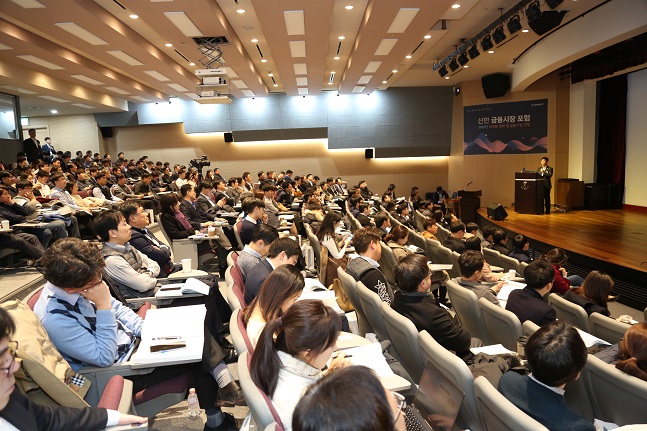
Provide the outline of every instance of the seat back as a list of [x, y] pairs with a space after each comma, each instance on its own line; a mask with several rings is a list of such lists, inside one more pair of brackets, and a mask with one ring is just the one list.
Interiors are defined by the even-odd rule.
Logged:
[[415, 227], [420, 231], [424, 230], [423, 229], [423, 225], [426, 219], [426, 218], [419, 210], [415, 210], [414, 213], [414, 219]]
[[235, 223], [233, 231], [240, 250], [243, 250], [244, 246], [244, 244], [243, 244], [240, 236], [240, 232], [242, 227], [242, 221], [237, 221], [239, 222]]
[[474, 382], [474, 392], [476, 408], [484, 431], [516, 431], [521, 430], [548, 431], [548, 429], [518, 408], [508, 400], [483, 376], [478, 376]]
[[[234, 291], [234, 284], [226, 284], [226, 299], [231, 310], [233, 311], [242, 309], [242, 305], [239, 297], [236, 291]], [[237, 290], [240, 291], [240, 289]], [[244, 298], [244, 293], [243, 296]]]
[[362, 305], [356, 286], [356, 282], [354, 278], [345, 272], [342, 267], [338, 267], [337, 272], [344, 291], [349, 299], [355, 310], [358, 322], [359, 331], [361, 336], [365, 336], [366, 333], [373, 332], [373, 329], [368, 320], [366, 315], [363, 310]]
[[437, 264], [443, 263], [441, 261], [440, 249], [439, 248], [441, 244], [438, 241], [430, 239], [425, 239], [426, 250], [428, 259], [432, 261], [432, 263]]
[[321, 254], [321, 245], [319, 240], [313, 232], [311, 227], [306, 223], [305, 228], [310, 244], [313, 249], [317, 268], [320, 264]]
[[499, 256], [501, 263], [501, 267], [503, 268], [504, 272], [507, 272], [512, 269], [513, 271], [514, 269], [517, 274], [521, 273], [520, 263], [517, 259], [507, 256], [500, 254]]
[[521, 277], [524, 277], [525, 269], [528, 265], [528, 263], [526, 262], [520, 262], [519, 267], [520, 268], [518, 272]]
[[[159, 228], [165, 240], [166, 244], [168, 244], [171, 248], [172, 253], [173, 251], [173, 244], [172, 240], [167, 233], [161, 221], [161, 214], [157, 214], [157, 216], [156, 216]], [[174, 258], [174, 256], [171, 256], [172, 261]]]
[[41, 286], [33, 291], [28, 295], [24, 298], [24, 301], [32, 311], [33, 311], [36, 304], [39, 299], [42, 292], [43, 286]]
[[252, 380], [250, 372], [251, 357], [248, 352], [244, 352], [239, 356], [238, 363], [238, 369], [241, 388], [251, 414], [258, 427], [264, 428], [273, 423], [277, 424], [276, 429], [282, 431], [283, 429], [281, 420], [270, 399]]
[[417, 247], [418, 247], [424, 251], [426, 251], [427, 246], [426, 245], [426, 239], [416, 232], [410, 229], [409, 230], [409, 242]]
[[491, 344], [489, 336], [482, 323], [481, 311], [478, 305], [478, 298], [474, 292], [466, 288], [461, 286], [455, 280], [449, 280], [446, 284], [449, 298], [463, 328], [469, 332], [471, 336], [479, 338], [487, 345]]
[[233, 282], [239, 286], [242, 292], [244, 292], [245, 287], [241, 271], [237, 263], [233, 263], [235, 264], [231, 267], [230, 274], [232, 278]]
[[496, 250], [487, 248], [483, 248], [483, 252], [485, 259], [490, 266], [494, 266], [503, 267], [500, 253]]
[[496, 305], [484, 298], [480, 298], [478, 302], [481, 313], [483, 325], [488, 334], [491, 343], [496, 344], [501, 344], [509, 350], [516, 351], [516, 343], [518, 338], [522, 335], [521, 324], [518, 318], [515, 314]]
[[560, 321], [564, 321], [586, 332], [590, 332], [589, 317], [582, 307], [565, 299], [557, 294], [553, 293], [548, 296], [548, 303], [556, 310], [557, 317]]
[[[235, 283], [231, 286], [231, 290], [233, 297], [230, 298], [229, 293], [229, 287], [227, 290], [228, 301], [231, 300], [231, 302], [229, 302], [230, 308], [235, 309], [234, 307], [238, 307], [240, 309], [247, 307], [247, 304], [244, 298], [244, 292], [238, 283], [234, 282]], [[236, 299], [238, 303], [236, 305]]]
[[442, 245], [437, 246], [440, 261], [432, 263], [451, 264], [453, 265], [452, 269], [447, 271], [451, 278], [460, 277], [460, 271], [457, 264], [454, 264], [454, 258], [452, 254], [453, 252], [452, 250]]
[[451, 235], [450, 231], [441, 225], [437, 223], [438, 229], [436, 236], [441, 244], [443, 242]]
[[232, 250], [227, 256], [227, 265], [230, 266], [234, 265], [235, 261], [236, 263], [239, 255], [238, 252], [239, 251], [234, 250]]
[[[381, 313], [381, 305], [382, 301], [378, 295], [369, 289], [360, 281], [356, 283], [356, 287], [362, 306], [364, 312], [375, 333], [380, 341], [389, 340], [389, 333]], [[397, 354], [393, 356], [400, 357]]]
[[[200, 263], [200, 258], [198, 254], [198, 249], [197, 244], [195, 241], [188, 239], [172, 240], [165, 230], [162, 222], [161, 221], [161, 215], [158, 214], [158, 225], [166, 241], [171, 248], [172, 254], [171, 258], [174, 262], [178, 262], [184, 259], [192, 259], [193, 262]], [[206, 258], [207, 255], [202, 255]]]
[[588, 355], [587, 363], [581, 376], [588, 382], [589, 393], [593, 402], [594, 416], [599, 419], [615, 423], [620, 426], [631, 424], [642, 424], [647, 423], [647, 386], [647, 382], [627, 374], [608, 364], [593, 355]]
[[392, 249], [388, 245], [381, 241], [380, 245], [382, 249], [381, 256], [380, 260], [378, 262], [380, 266], [380, 269], [391, 286], [395, 286], [394, 270], [397, 263], [395, 256]]
[[482, 429], [478, 416], [474, 399], [474, 379], [470, 370], [463, 360], [454, 354], [450, 352], [434, 340], [432, 336], [425, 330], [419, 333], [419, 342], [423, 363], [431, 362], [434, 365], [447, 377], [451, 380], [464, 392], [465, 396], [458, 416], [456, 425], [461, 429], [469, 429], [473, 431], [478, 431]]
[[612, 344], [619, 342], [624, 336], [625, 332], [629, 329], [630, 325], [605, 316], [598, 313], [592, 313], [589, 317], [590, 333], [595, 336], [604, 340]]
[[230, 320], [230, 332], [235, 349], [239, 356], [244, 352], [252, 352], [249, 354], [253, 354], [254, 348], [249, 338], [244, 324], [242, 318], [242, 309], [237, 309], [232, 312]]
[[230, 286], [234, 284], [233, 276], [231, 275], [231, 271], [233, 267], [234, 266], [228, 266], [226, 270], [225, 271], [225, 280], [226, 286]]
[[458, 252], [452, 251], [452, 262], [453, 266], [452, 270], [457, 270], [458, 274], [457, 276], [460, 276], [460, 272], [459, 261], [460, 255]]
[[529, 320], [526, 320], [522, 325], [522, 332], [523, 336], [529, 336], [533, 334], [540, 328], [538, 325], [533, 322]]
[[413, 323], [407, 318], [392, 309], [390, 305], [381, 301], [381, 312], [389, 334], [389, 338], [399, 353], [402, 365], [414, 381], [420, 382], [424, 368], [420, 351], [418, 336], [418, 331]]
[[644, 321], [647, 321], [647, 306], [644, 310]]

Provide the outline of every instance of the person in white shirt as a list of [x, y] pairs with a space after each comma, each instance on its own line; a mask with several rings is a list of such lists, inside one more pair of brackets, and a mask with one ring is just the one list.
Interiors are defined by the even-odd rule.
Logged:
[[41, 197], [49, 197], [51, 190], [48, 184], [49, 178], [49, 172], [45, 170], [39, 170], [37, 176], [37, 180], [34, 185], [34, 189], [39, 191]]

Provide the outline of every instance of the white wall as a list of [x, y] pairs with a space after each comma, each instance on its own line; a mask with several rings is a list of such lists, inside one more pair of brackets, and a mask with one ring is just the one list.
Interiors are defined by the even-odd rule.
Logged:
[[595, 178], [596, 144], [596, 94], [597, 82], [592, 80], [588, 80], [571, 85], [569, 113], [569, 154], [568, 177], [578, 179], [588, 183], [594, 182]]
[[[81, 150], [84, 154], [87, 150], [92, 150], [92, 152], [99, 152], [103, 154], [100, 148], [100, 133], [97, 124], [93, 115], [90, 114], [86, 115], [51, 116], [47, 117], [30, 117], [30, 126], [26, 129], [33, 128], [38, 129], [46, 126], [49, 130], [49, 136], [52, 140], [52, 143], [57, 151], [69, 151], [74, 155], [77, 150]], [[45, 136], [37, 132], [37, 137], [43, 144]]]
[[643, 207], [647, 207], [647, 194], [645, 190], [646, 180], [645, 168], [647, 164], [647, 78], [647, 68], [628, 75], [627, 122], [625, 178], [626, 189], [625, 194], [625, 204]]

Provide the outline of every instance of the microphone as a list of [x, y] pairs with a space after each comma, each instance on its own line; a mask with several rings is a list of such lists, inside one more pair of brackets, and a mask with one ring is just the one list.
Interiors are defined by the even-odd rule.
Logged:
[[474, 182], [471, 181], [469, 182], [468, 182], [465, 188], [467, 191], [468, 186], [472, 184]]
[[525, 167], [526, 166], [522, 167], [522, 171], [520, 172], [524, 172], [526, 170]]

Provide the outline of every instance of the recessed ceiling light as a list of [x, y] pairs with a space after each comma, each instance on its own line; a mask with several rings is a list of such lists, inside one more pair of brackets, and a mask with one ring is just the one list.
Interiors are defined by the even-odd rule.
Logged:
[[338, 60], [341, 58], [339, 56], [335, 56], [334, 59], [334, 60]]
[[348, 10], [352, 10], [353, 8], [353, 6], [352, 5], [349, 5], [345, 6], [345, 9]]
[[460, 4], [456, 3], [451, 6], [454, 9], [456, 9], [460, 8]]
[[262, 59], [262, 60], [260, 61], [264, 63], [268, 61], [266, 59]]
[[328, 85], [333, 85], [333, 82], [328, 82]]
[[405, 55], [405, 58], [410, 59], [413, 57], [411, 55], [407, 55], [406, 57]]
[[471, 66], [467, 65], [464, 65], [463, 68], [468, 68]]
[[268, 73], [269, 78], [270, 77], [273, 77], [274, 76], [273, 73]]
[[384, 84], [387, 84], [387, 81], [386, 80], [381, 82]]
[[55, 109], [53, 109], [49, 111], [53, 114], [57, 114], [59, 112]]
[[134, 14], [130, 14], [129, 16], [131, 19], [135, 19], [139, 18], [138, 15]]
[[447, 79], [447, 80], [451, 78], [448, 76], [446, 76], [445, 79]]
[[244, 9], [237, 9], [236, 12], [240, 14], [242, 14], [246, 12]]
[[493, 54], [494, 52], [494, 50], [489, 50], [488, 52], [489, 54]]
[[424, 36], [424, 39], [430, 39], [432, 36], [428, 34]]
[[257, 43], [258, 41], [258, 39], [254, 38], [255, 39], [251, 39], [252, 44], [253, 43]]
[[278, 84], [273, 84], [274, 87], [278, 87]]
[[339, 36], [338, 39], [340, 40], [344, 40], [345, 38], [345, 36], [341, 35], [343, 36]]
[[165, 46], [167, 47], [171, 47], [174, 45], [170, 43], [166, 43]]
[[194, 62], [190, 62], [189, 65], [190, 66], [195, 66], [195, 63]]
[[528, 29], [524, 29], [520, 32], [524, 33], [528, 33], [530, 31]]
[[395, 69], [391, 71], [393, 72], [391, 73], [396, 73], [399, 71]]

